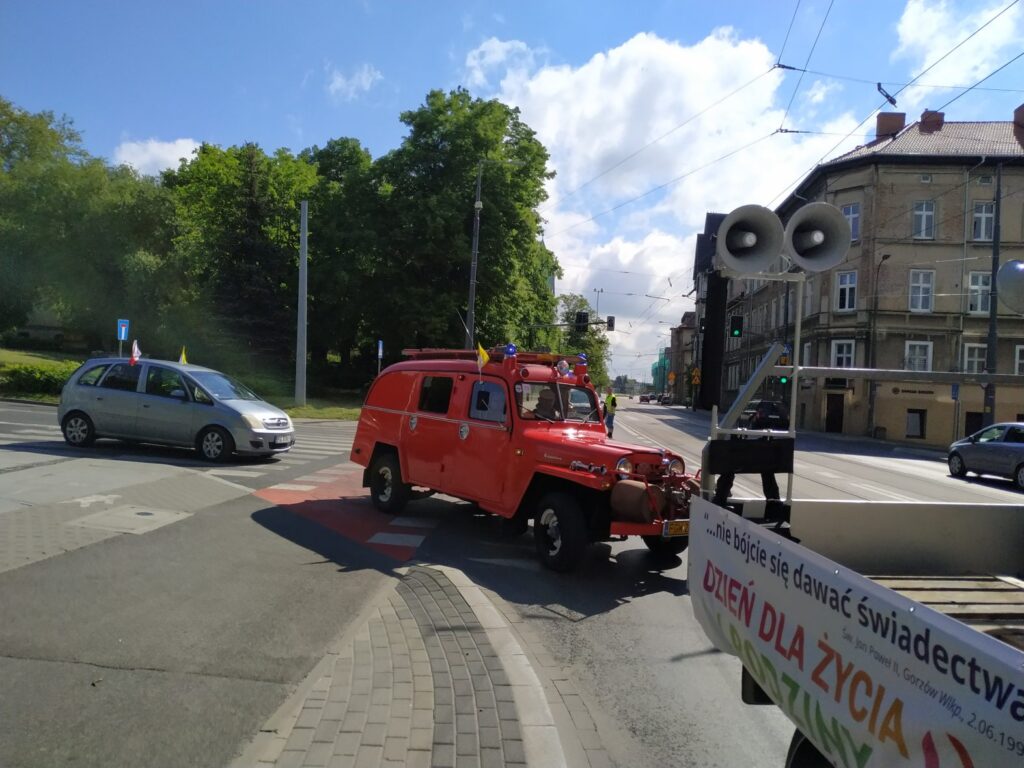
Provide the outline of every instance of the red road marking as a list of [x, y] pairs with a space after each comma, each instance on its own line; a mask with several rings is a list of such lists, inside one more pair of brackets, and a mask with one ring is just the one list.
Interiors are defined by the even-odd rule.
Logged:
[[338, 476], [333, 480], [319, 484], [314, 489], [301, 491], [266, 488], [255, 492], [256, 496], [275, 504], [291, 512], [400, 562], [408, 561], [417, 552], [415, 547], [373, 543], [369, 541], [375, 534], [383, 532], [423, 535], [423, 529], [391, 525], [391, 517], [373, 508], [367, 490], [362, 487], [362, 468]]

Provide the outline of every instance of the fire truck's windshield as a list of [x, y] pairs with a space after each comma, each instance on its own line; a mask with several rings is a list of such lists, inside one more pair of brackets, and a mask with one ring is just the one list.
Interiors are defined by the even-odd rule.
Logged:
[[597, 423], [600, 419], [596, 397], [592, 391], [584, 387], [561, 384], [530, 382], [516, 382], [516, 397], [520, 417], [526, 420], [571, 421]]

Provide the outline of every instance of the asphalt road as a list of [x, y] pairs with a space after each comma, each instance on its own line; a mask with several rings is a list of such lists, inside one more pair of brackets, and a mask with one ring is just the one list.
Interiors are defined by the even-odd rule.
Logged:
[[[611, 757], [622, 766], [780, 766], [793, 728], [774, 707], [745, 707], [739, 700], [739, 662], [713, 650], [690, 611], [685, 555], [667, 564], [654, 561], [639, 540], [593, 546], [578, 574], [554, 575], [536, 565], [530, 535], [503, 540], [489, 517], [475, 514], [469, 505], [436, 499], [411, 504], [408, 512], [435, 526], [416, 549], [373, 545], [364, 491], [349, 487], [351, 515], [335, 516], [336, 499], [317, 499], [314, 485], [345, 471], [354, 424], [301, 424], [295, 453], [269, 462], [247, 461], [212, 468], [182, 451], [104, 441], [85, 451], [68, 449], [60, 440], [53, 408], [0, 403], [0, 666], [0, 766], [86, 765], [223, 766], [231, 760], [374, 596], [390, 585], [394, 570], [408, 558], [453, 565], [515, 606], [586, 695]], [[935, 452], [917, 452], [874, 441], [802, 434], [798, 439], [795, 496], [813, 498], [984, 500], [1021, 502], [1008, 482], [953, 480]], [[621, 400], [615, 438], [672, 447], [694, 467], [708, 429], [708, 415]], [[92, 516], [113, 510], [145, 515], [159, 526], [136, 535], [93, 527]], [[758, 483], [740, 479], [735, 494], [759, 496]]]

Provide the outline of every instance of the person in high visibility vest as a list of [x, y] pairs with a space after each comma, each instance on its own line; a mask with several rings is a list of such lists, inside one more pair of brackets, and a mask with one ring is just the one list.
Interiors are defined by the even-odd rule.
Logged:
[[605, 422], [608, 438], [612, 437], [615, 414], [617, 403], [612, 387], [608, 386], [606, 391], [605, 406]]

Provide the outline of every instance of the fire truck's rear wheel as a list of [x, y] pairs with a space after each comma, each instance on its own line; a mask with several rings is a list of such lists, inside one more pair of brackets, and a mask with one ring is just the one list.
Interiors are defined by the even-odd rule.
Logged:
[[394, 514], [400, 512], [409, 500], [411, 493], [410, 486], [402, 482], [399, 460], [394, 454], [386, 453], [378, 457], [373, 463], [370, 473], [370, 489], [372, 503], [381, 511]]
[[534, 523], [534, 536], [538, 556], [543, 565], [558, 572], [567, 572], [573, 570], [578, 564], [588, 543], [585, 521], [578, 502], [569, 494], [556, 492], [545, 495], [538, 505]]
[[798, 729], [792, 738], [785, 764], [787, 768], [834, 768], [834, 764], [822, 755], [817, 749]]
[[688, 537], [675, 537], [667, 539], [657, 535], [651, 535], [642, 537], [645, 544], [653, 554], [659, 557], [666, 557], [677, 556], [683, 552], [688, 547]]

